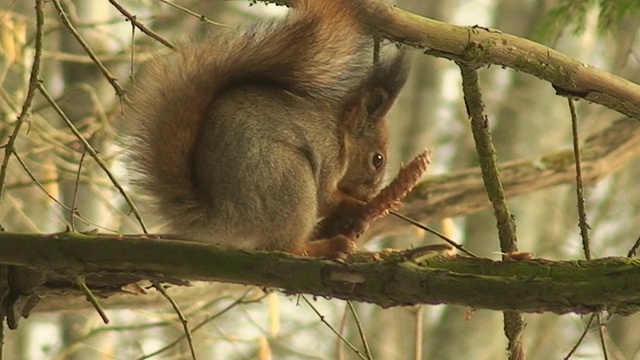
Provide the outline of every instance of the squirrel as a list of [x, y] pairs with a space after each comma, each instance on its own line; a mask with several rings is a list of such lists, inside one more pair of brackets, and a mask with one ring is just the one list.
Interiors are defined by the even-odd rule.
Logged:
[[214, 33], [197, 42], [181, 44], [171, 56], [157, 56], [146, 65], [146, 72], [130, 95], [125, 115], [126, 123], [125, 150], [134, 185], [150, 198], [150, 203], [172, 234], [186, 240], [214, 244], [228, 248], [282, 251], [309, 256], [330, 256], [354, 251], [353, 241], [368, 225], [362, 220], [365, 203], [376, 195], [381, 186], [386, 165], [388, 134], [385, 116], [406, 80], [408, 69], [407, 61], [401, 52], [373, 64], [373, 33], [360, 21], [358, 8], [369, 0], [298, 0], [286, 19], [278, 23], [259, 23], [243, 31]]

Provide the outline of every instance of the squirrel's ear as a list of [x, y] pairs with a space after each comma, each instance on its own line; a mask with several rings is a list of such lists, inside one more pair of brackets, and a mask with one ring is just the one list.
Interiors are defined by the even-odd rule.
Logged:
[[405, 54], [401, 52], [393, 57], [375, 64], [372, 70], [364, 80], [362, 88], [363, 90], [363, 100], [369, 118], [380, 118], [384, 116], [393, 104], [399, 93], [406, 81], [409, 69], [409, 63]]
[[399, 92], [405, 83], [409, 69], [409, 63], [404, 53], [399, 53], [398, 55], [375, 64], [371, 70], [363, 80], [346, 105], [346, 113], [347, 121], [352, 128], [357, 131], [368, 124], [382, 120], [394, 102]]

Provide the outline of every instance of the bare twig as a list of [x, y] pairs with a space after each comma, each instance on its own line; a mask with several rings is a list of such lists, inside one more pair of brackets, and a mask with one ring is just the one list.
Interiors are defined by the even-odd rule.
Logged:
[[161, 284], [157, 282], [153, 282], [153, 287], [158, 291], [169, 301], [182, 324], [184, 332], [193, 360], [197, 360], [197, 356], [195, 351], [193, 339], [191, 330], [188, 322], [186, 318], [178, 305], [170, 295], [166, 292], [165, 288]]
[[204, 15], [203, 14], [199, 14], [187, 8], [170, 2], [165, 0], [157, 0], [165, 4], [182, 11], [192, 16], [196, 17], [200, 19], [200, 21], [206, 22], [210, 24], [225, 27], [228, 25], [217, 22], [216, 22], [210, 19]]
[[324, 316], [317, 310], [305, 296], [299, 294], [299, 297], [303, 299], [313, 311], [314, 311], [321, 321], [323, 323], [337, 336], [362, 360], [367, 360], [367, 358], [352, 344], [338, 331], [330, 324], [326, 320]]
[[0, 169], [0, 205], [2, 202], [8, 166], [10, 158], [14, 151], [15, 142], [19, 134], [20, 130], [30, 111], [35, 92], [38, 86], [42, 51], [42, 46], [44, 19], [44, 0], [35, 0], [36, 25], [35, 50], [27, 94], [21, 110], [12, 133], [9, 137], [8, 143], [4, 145], [5, 151], [4, 157]]
[[[92, 64], [94, 61], [83, 54], [75, 54], [64, 52], [59, 52], [48, 50], [43, 50], [42, 54], [42, 58], [47, 59], [51, 59], [63, 62], [82, 64]], [[99, 53], [98, 57], [103, 62], [119, 62], [127, 60], [130, 60], [130, 55], [126, 54], [111, 54]], [[139, 52], [135, 59], [135, 62], [141, 63], [153, 58], [153, 51], [145, 51], [143, 52]], [[135, 26], [131, 27], [135, 29]]]
[[136, 27], [141, 31], [164, 45], [172, 50], [176, 48], [168, 41], [163, 38], [152, 30], [148, 28], [143, 24], [138, 21], [136, 16], [130, 13], [121, 5], [115, 0], [108, 0], [112, 5]]
[[[231, 310], [235, 307], [241, 304], [247, 304], [261, 301], [266, 295], [253, 299], [244, 301], [245, 299], [252, 290], [248, 290], [240, 297], [235, 301], [225, 308], [213, 315], [204, 320], [192, 328], [191, 330], [193, 333], [208, 323]], [[176, 345], [186, 337], [186, 335], [182, 335], [173, 341], [167, 344], [163, 347], [153, 352], [136, 359], [137, 360], [145, 360], [154, 357], [159, 354], [168, 350]]]
[[93, 61], [102, 73], [103, 75], [112, 86], [116, 92], [117, 95], [120, 99], [124, 96], [125, 92], [124, 90], [117, 80], [102, 63], [86, 42], [74, 27], [62, 6], [59, 0], [52, 0], [53, 3], [60, 15], [62, 22], [76, 40], [80, 44], [87, 54]]
[[478, 257], [477, 255], [470, 251], [466, 249], [463, 245], [459, 244], [437, 231], [413, 219], [406, 216], [395, 211], [390, 211], [390, 215], [391, 214], [415, 226], [419, 227], [419, 228], [439, 237], [440, 238], [457, 249], [472, 257]]
[[79, 141], [83, 144], [85, 149], [102, 169], [109, 178], [114, 186], [117, 188], [131, 209], [139, 223], [144, 233], [148, 233], [141, 215], [132, 200], [101, 158], [98, 155], [98, 153], [89, 142], [88, 142], [62, 110], [48, 92], [41, 82], [37, 84], [40, 91], [55, 111], [67, 125]]
[[[176, 322], [172, 320], [162, 320], [164, 321], [159, 321], [147, 323], [139, 323], [126, 325], [112, 326], [104, 326], [96, 327], [78, 337], [73, 339], [73, 342], [67, 344], [67, 349], [72, 348], [80, 344], [85, 343], [90, 339], [98, 335], [111, 332], [120, 333], [124, 333], [130, 331], [139, 331], [147, 329], [156, 329], [172, 325]], [[221, 301], [226, 299], [226, 297], [221, 297], [214, 299], [203, 305], [198, 307], [195, 311], [202, 311], [208, 309]], [[69, 353], [64, 354], [64, 349], [63, 352], [58, 354], [56, 358], [68, 358]], [[226, 312], [227, 308], [213, 315], [208, 319], [219, 317], [222, 312]], [[184, 336], [175, 343], [180, 341]], [[241, 299], [245, 298], [241, 295]], [[185, 316], [189, 316], [189, 314], [185, 314]], [[252, 302], [254, 300], [246, 302]]]
[[571, 358], [571, 357], [575, 352], [586, 336], [596, 316], [596, 314], [591, 314], [591, 315], [585, 328], [581, 335], [573, 347], [569, 352], [564, 358], [564, 360], [567, 360]]
[[353, 305], [351, 301], [347, 300], [346, 302], [349, 309], [353, 317], [358, 330], [358, 333], [362, 342], [365, 352], [366, 357], [368, 360], [372, 360], [373, 358], [372, 354], [364, 333], [361, 322]]
[[49, 192], [45, 187], [35, 176], [27, 166], [18, 153], [12, 154], [15, 156], [17, 161], [18, 161], [23, 169], [27, 174], [33, 183], [41, 189], [47, 197], [53, 201], [65, 210], [71, 212], [73, 209], [67, 206], [62, 203], [52, 195]]
[[573, 148], [575, 161], [576, 181], [577, 203], [580, 233], [581, 234], [584, 254], [587, 260], [591, 259], [589, 232], [590, 227], [588, 223], [585, 206], [584, 191], [582, 176], [581, 163], [580, 148], [578, 136], [577, 120], [577, 115], [573, 99], [569, 96], [567, 99], [570, 111], [571, 117], [573, 144]]
[[70, 217], [71, 230], [75, 232], [75, 214], [77, 210], [76, 206], [77, 204], [76, 199], [77, 201], [77, 194], [80, 182], [82, 167], [86, 155], [86, 151], [87, 150], [83, 149], [82, 155], [78, 165], [78, 169], [75, 184], [74, 182], [74, 187], [71, 206]]
[[[110, 232], [114, 233], [118, 231], [100, 225], [93, 222], [88, 219], [74, 207], [67, 206], [54, 197], [46, 188], [43, 184], [50, 183], [59, 183], [59, 178], [43, 181], [38, 180], [18, 153], [14, 151], [13, 155], [19, 163], [31, 181], [27, 184], [31, 185], [35, 184], [47, 197], [64, 210], [72, 214], [86, 224]], [[27, 185], [14, 184], [8, 188], [16, 188]], [[64, 219], [66, 225], [73, 229], [71, 222]]]
[[605, 333], [606, 324], [603, 321], [602, 314], [601, 312], [596, 315], [596, 317], [598, 321], [598, 332], [601, 345], [603, 353], [603, 358], [604, 360], [608, 360], [609, 359], [608, 352], [606, 344], [606, 340]]
[[636, 255], [637, 250], [640, 246], [640, 235], [632, 247], [629, 251], [627, 255], [627, 257], [632, 257]]
[[97, 299], [91, 291], [87, 286], [83, 277], [78, 277], [75, 282], [80, 288], [84, 293], [88, 301], [90, 301], [93, 306], [100, 316], [105, 324], [108, 324], [110, 321], [106, 314], [99, 303]]

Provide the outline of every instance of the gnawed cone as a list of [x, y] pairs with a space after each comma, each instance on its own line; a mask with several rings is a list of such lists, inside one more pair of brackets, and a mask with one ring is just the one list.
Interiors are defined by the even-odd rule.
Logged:
[[397, 176], [389, 185], [382, 189], [378, 195], [366, 204], [366, 208], [365, 221], [370, 222], [380, 217], [386, 216], [391, 210], [395, 210], [401, 203], [401, 200], [409, 193], [422, 177], [430, 164], [431, 154], [429, 150], [425, 150], [415, 157], [406, 165], [401, 168]]

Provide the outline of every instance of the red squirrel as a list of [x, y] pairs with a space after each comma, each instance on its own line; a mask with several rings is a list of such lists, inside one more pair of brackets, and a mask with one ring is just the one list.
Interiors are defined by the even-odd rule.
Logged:
[[379, 191], [386, 165], [389, 138], [385, 116], [406, 80], [409, 65], [400, 53], [373, 64], [373, 35], [359, 18], [358, 8], [373, 0], [298, 0], [284, 21], [258, 23], [243, 31], [217, 32], [197, 42], [181, 44], [170, 56], [158, 56], [148, 63], [131, 96], [125, 115], [126, 128], [125, 147], [134, 184], [150, 199], [152, 207], [166, 224], [168, 232], [183, 239], [242, 249], [277, 250], [312, 256], [325, 256], [354, 250], [352, 240], [368, 226], [361, 219], [362, 207]]

